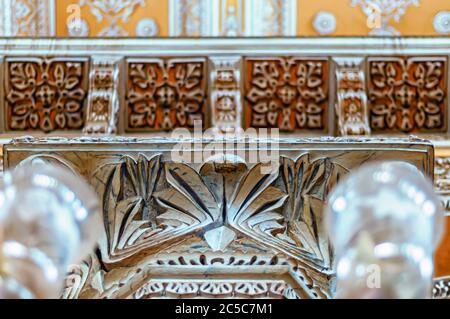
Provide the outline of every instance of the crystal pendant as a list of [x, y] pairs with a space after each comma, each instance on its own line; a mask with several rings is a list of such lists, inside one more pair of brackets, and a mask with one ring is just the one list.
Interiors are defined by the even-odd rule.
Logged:
[[1, 246], [1, 268], [0, 295], [7, 296], [45, 298], [58, 298], [62, 286], [67, 267], [71, 264], [79, 262], [91, 252], [99, 237], [102, 222], [97, 195], [86, 182], [66, 169], [57, 166], [45, 164], [19, 166], [11, 173], [5, 173], [2, 188], [0, 192], [0, 223], [3, 227], [3, 242]]
[[356, 171], [338, 185], [331, 195], [326, 219], [331, 241], [335, 247], [337, 280], [337, 298], [430, 298], [433, 269], [433, 252], [441, 236], [443, 229], [443, 214], [440, 202], [431, 184], [415, 166], [401, 162], [386, 162], [379, 164], [369, 164]]

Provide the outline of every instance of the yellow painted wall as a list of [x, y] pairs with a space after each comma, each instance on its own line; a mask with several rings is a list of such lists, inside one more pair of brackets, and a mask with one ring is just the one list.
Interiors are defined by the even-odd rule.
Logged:
[[[168, 36], [169, 32], [169, 0], [145, 0], [146, 4], [145, 7], [137, 6], [127, 23], [119, 22], [119, 25], [125, 29], [130, 36], [136, 36], [135, 32], [137, 24], [142, 18], [151, 18], [155, 20], [159, 28], [159, 36]], [[57, 17], [56, 22], [56, 28], [57, 36], [67, 36], [66, 22], [69, 15], [67, 9], [69, 5], [79, 3], [79, 0], [56, 0], [56, 13]], [[88, 6], [83, 6], [81, 9], [81, 17], [88, 21], [90, 32], [89, 36], [95, 36], [101, 30], [108, 25], [108, 21], [105, 18], [102, 22], [98, 22], [96, 18], [92, 13]]]
[[[350, 36], [367, 35], [370, 31], [366, 24], [367, 18], [359, 6], [351, 7], [351, 0], [298, 0], [298, 10], [297, 29], [299, 35], [319, 35], [313, 28], [312, 23], [317, 12], [322, 11], [328, 11], [335, 15], [337, 22], [336, 32], [331, 35], [340, 36]], [[441, 11], [450, 11], [450, 0], [421, 0], [419, 8], [411, 4], [407, 9], [405, 14], [401, 19], [399, 24], [392, 19], [390, 25], [399, 31], [403, 36], [412, 35], [437, 35], [433, 27], [433, 20], [436, 14]]]
[[[316, 14], [321, 11], [328, 11], [334, 14], [337, 20], [337, 29], [332, 35], [352, 36], [363, 35], [367, 35], [370, 30], [366, 25], [367, 18], [364, 14], [359, 6], [355, 7], [351, 7], [351, 0], [298, 0], [297, 9], [297, 35], [304, 36], [317, 36], [318, 34], [311, 25]], [[450, 11], [450, 0], [420, 0], [421, 7], [409, 6], [405, 14], [399, 23], [392, 20], [390, 24], [404, 35], [437, 35], [433, 28], [433, 20], [436, 14], [441, 11]], [[137, 6], [135, 10], [126, 24], [119, 22], [119, 25], [125, 29], [130, 36], [135, 36], [136, 25], [140, 19], [147, 17], [154, 19], [157, 23], [159, 27], [159, 36], [167, 36], [169, 33], [169, 0], [146, 0], [146, 7]], [[78, 0], [57, 0], [56, 15], [57, 13], [57, 36], [67, 36], [66, 23], [68, 15], [66, 11], [68, 5], [78, 3]], [[82, 18], [88, 21], [90, 29], [90, 36], [95, 36], [101, 29], [107, 25], [107, 20], [99, 23], [88, 7], [84, 6], [82, 9]], [[231, 4], [237, 4], [238, 0], [220, 0], [226, 1]], [[242, 5], [242, 9], [246, 6]]]

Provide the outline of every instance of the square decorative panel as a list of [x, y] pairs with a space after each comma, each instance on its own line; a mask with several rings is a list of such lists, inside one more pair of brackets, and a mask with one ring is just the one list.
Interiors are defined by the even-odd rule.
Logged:
[[5, 66], [5, 96], [6, 126], [8, 130], [17, 131], [24, 131], [33, 130], [47, 132], [63, 130], [81, 130], [85, 120], [85, 110], [88, 82], [88, 58], [67, 58], [15, 57], [6, 59]]
[[373, 132], [387, 132], [422, 133], [443, 132], [447, 130], [447, 67], [447, 59], [443, 57], [375, 57], [368, 59], [368, 91], [370, 124]]
[[193, 128], [195, 121], [201, 121], [205, 128], [205, 114], [207, 95], [206, 58], [169, 58], [165, 59], [153, 58], [150, 59], [128, 59], [127, 64], [126, 125], [126, 129], [130, 131], [168, 131], [178, 127]]
[[328, 100], [328, 60], [319, 58], [276, 57], [270, 58], [246, 58], [245, 63], [245, 119], [246, 127], [265, 128], [278, 128], [283, 132], [327, 132]]

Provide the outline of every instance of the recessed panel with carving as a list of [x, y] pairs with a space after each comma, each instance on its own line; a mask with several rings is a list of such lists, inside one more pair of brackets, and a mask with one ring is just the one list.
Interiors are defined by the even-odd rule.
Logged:
[[445, 133], [448, 127], [447, 118], [447, 57], [372, 57], [367, 60], [368, 74], [368, 87], [367, 91], [370, 114], [370, 124], [374, 133]]
[[85, 123], [86, 101], [88, 86], [88, 58], [80, 58], [72, 57], [68, 58], [58, 57], [53, 58], [35, 57], [12, 57], [5, 60], [5, 117], [7, 130], [16, 131], [41, 131], [46, 133], [56, 131], [80, 131]]
[[205, 128], [206, 115], [207, 87], [206, 58], [152, 58], [148, 59], [127, 59], [126, 124], [126, 131], [148, 131], [152, 132], [163, 131], [169, 131], [176, 128], [193, 128], [196, 121], [201, 121]]
[[281, 132], [312, 133], [325, 134], [328, 130], [328, 60], [323, 58], [277, 57], [253, 58], [249, 57], [245, 59], [245, 78], [244, 83], [245, 105], [245, 127], [266, 128], [279, 128]]

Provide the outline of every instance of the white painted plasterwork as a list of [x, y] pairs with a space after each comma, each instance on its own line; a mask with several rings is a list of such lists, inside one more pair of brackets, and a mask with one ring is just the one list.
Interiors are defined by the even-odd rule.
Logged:
[[245, 36], [295, 36], [297, 32], [297, 0], [247, 0], [245, 3]]
[[13, 36], [55, 36], [55, 0], [0, 0], [0, 36], [12, 37]]

